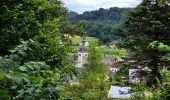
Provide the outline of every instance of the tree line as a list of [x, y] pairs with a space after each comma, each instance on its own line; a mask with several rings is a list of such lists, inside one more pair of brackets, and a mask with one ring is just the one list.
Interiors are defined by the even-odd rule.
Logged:
[[[74, 54], [73, 44], [69, 37], [70, 36], [78, 35], [84, 38], [86, 33], [83, 28], [87, 31], [88, 35], [98, 37], [104, 44], [116, 38], [115, 33], [118, 32], [118, 36], [122, 37], [122, 46], [131, 51], [133, 55], [140, 62], [144, 61], [151, 70], [151, 72], [147, 75], [145, 84], [149, 87], [152, 87], [157, 94], [153, 96], [153, 99], [169, 99], [169, 94], [170, 86], [168, 82], [169, 76], [169, 61], [170, 57], [169, 55], [170, 33], [170, 11], [169, 0], [143, 0], [141, 4], [132, 9], [126, 8], [121, 8], [99, 9], [98, 11], [86, 12], [81, 15], [77, 15], [76, 13], [70, 14], [71, 22], [68, 19], [68, 12], [60, 0], [12, 0], [10, 1], [4, 0], [0, 2], [0, 26], [1, 24], [0, 31], [0, 99], [4, 100], [17, 99], [59, 99], [66, 99], [75, 98], [77, 91], [80, 91], [83, 95], [77, 95], [79, 96], [84, 99], [93, 98], [91, 99], [102, 98], [103, 94], [106, 94], [106, 89], [102, 86], [107, 86], [103, 80], [107, 70], [105, 66], [100, 62], [101, 60], [100, 54], [93, 45], [89, 50], [89, 54], [88, 63], [84, 65], [85, 69], [79, 79], [81, 83], [77, 87], [83, 90], [77, 90], [73, 87], [64, 87], [68, 82], [68, 77], [74, 73], [75, 73], [75, 63], [71, 63], [69, 60], [70, 54]], [[124, 17], [121, 15], [128, 10], [128, 14]], [[88, 26], [84, 26], [86, 22]], [[67, 95], [64, 94], [68, 91]], [[103, 36], [99, 36], [103, 33]], [[94, 92], [88, 92], [92, 90]], [[83, 20], [85, 21], [78, 21]]]
[[122, 27], [123, 23], [123, 19], [125, 18], [125, 13], [131, 9], [132, 8], [124, 8], [112, 7], [108, 9], [101, 8], [97, 10], [93, 11], [87, 11], [82, 14], [79, 14], [75, 12], [71, 11], [69, 13], [69, 18], [72, 23], [75, 23], [82, 20], [86, 21], [85, 22], [85, 31], [87, 32], [87, 36], [90, 36], [99, 38], [100, 41], [105, 44], [112, 41], [112, 40], [117, 39], [120, 29], [124, 28]]

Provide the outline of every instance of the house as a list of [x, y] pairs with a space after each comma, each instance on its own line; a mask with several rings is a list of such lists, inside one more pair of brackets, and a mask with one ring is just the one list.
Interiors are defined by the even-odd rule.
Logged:
[[117, 58], [113, 57], [115, 56], [109, 55], [104, 55], [102, 62], [110, 68], [113, 64], [116, 60], [117, 62]]
[[113, 62], [113, 64], [111, 66], [111, 68], [118, 68], [124, 63], [126, 62], [124, 61], [117, 61]]
[[117, 68], [109, 68], [108, 78], [105, 80], [108, 80], [109, 78], [110, 82], [112, 82], [112, 80], [114, 77], [116, 73], [119, 69]]
[[102, 62], [107, 66], [109, 71], [108, 75], [106, 79], [106, 80], [110, 79], [108, 80], [112, 81], [112, 79], [116, 73], [119, 69], [120, 67], [124, 62], [125, 61], [118, 61], [118, 59], [111, 55], [104, 55]]
[[128, 87], [124, 87], [116, 86], [111, 86], [109, 91], [108, 94], [108, 98], [113, 98], [118, 99], [122, 98], [120, 99], [129, 99], [130, 97], [130, 95], [129, 90], [132, 88]]
[[134, 83], [143, 82], [141, 81], [145, 80], [145, 78], [148, 74], [148, 73], [152, 72], [150, 71], [152, 70], [146, 67], [142, 68], [132, 69], [129, 69], [129, 81], [130, 83]]
[[129, 56], [122, 56], [121, 59], [125, 61], [135, 60], [134, 59], [134, 58]]
[[138, 76], [138, 69], [129, 69], [129, 82], [132, 83], [136, 83], [140, 82], [140, 80]]

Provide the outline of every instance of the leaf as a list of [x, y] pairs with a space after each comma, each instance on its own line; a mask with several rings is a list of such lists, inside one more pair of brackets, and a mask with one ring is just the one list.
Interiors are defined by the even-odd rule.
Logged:
[[34, 87], [28, 88], [27, 92], [28, 91], [30, 93], [31, 93], [36, 89]]
[[22, 71], [25, 71], [26, 73], [27, 69], [25, 66], [21, 66], [21, 67], [18, 68]]
[[11, 89], [15, 90], [17, 87], [18, 86], [12, 86]]
[[26, 66], [32, 70], [34, 70], [34, 68], [31, 64], [26, 64], [28, 65]]
[[39, 65], [34, 65], [35, 68], [39, 73], [41, 69]]
[[36, 89], [35, 92], [35, 93], [39, 93], [37, 94], [41, 93], [41, 90], [40, 89]]
[[14, 80], [18, 86], [22, 88], [23, 86], [23, 81], [22, 77], [15, 76], [14, 79]]
[[28, 55], [25, 53], [26, 52], [21, 50], [17, 53], [20, 54], [23, 56]]
[[14, 79], [15, 76], [12, 74], [7, 74], [6, 77], [10, 79]]
[[30, 83], [30, 78], [27, 74], [23, 73], [22, 73], [18, 75], [20, 76], [19, 77], [23, 78], [27, 83]]

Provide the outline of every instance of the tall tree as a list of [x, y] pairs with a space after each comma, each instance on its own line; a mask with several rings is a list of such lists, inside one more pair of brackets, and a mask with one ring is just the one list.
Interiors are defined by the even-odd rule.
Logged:
[[[60, 18], [62, 18], [63, 12], [64, 14], [66, 10], [62, 7], [62, 3], [58, 0], [9, 0], [11, 1], [5, 0], [1, 0], [0, 3], [0, 13], [1, 11], [0, 17], [1, 21], [0, 19], [0, 54], [7, 54], [9, 49], [11, 49], [20, 43], [20, 39], [27, 40], [30, 38], [34, 37], [36, 35], [42, 33], [51, 33], [50, 28], [56, 28], [56, 25], [51, 23], [55, 23], [59, 21], [58, 20]], [[57, 18], [58, 18], [57, 21], [56, 18]], [[50, 24], [48, 23], [51, 22]]]
[[169, 44], [170, 42], [170, 8], [168, 4], [164, 3], [162, 3], [166, 5], [162, 6], [158, 5], [158, 1], [160, 0], [143, 0], [143, 2], [138, 6], [129, 12], [127, 19], [125, 22], [125, 24], [127, 31], [125, 34], [126, 38], [126, 47], [130, 49], [135, 55], [139, 60], [147, 60], [149, 68], [152, 70], [150, 77], [153, 80], [148, 83], [156, 83], [156, 77], [160, 78], [159, 70], [163, 68], [162, 67], [166, 66], [164, 61], [161, 58], [161, 56], [165, 53], [163, 52], [152, 48], [148, 48], [149, 43], [150, 43], [157, 40], [165, 44]]

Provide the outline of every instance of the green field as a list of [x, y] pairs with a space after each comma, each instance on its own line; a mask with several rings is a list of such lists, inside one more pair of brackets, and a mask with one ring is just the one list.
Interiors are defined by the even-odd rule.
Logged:
[[115, 45], [111, 46], [107, 47], [109, 46], [99, 46], [97, 47], [100, 51], [102, 55], [112, 55], [118, 58], [121, 58], [119, 57], [129, 55], [129, 52], [125, 49], [120, 49], [116, 47], [118, 46]]
[[[84, 40], [88, 41], [90, 44], [96, 42], [98, 42], [98, 39], [94, 37], [86, 37]], [[83, 40], [80, 36], [73, 36], [75, 37], [71, 37], [71, 39], [73, 42], [74, 43], [78, 43]]]

